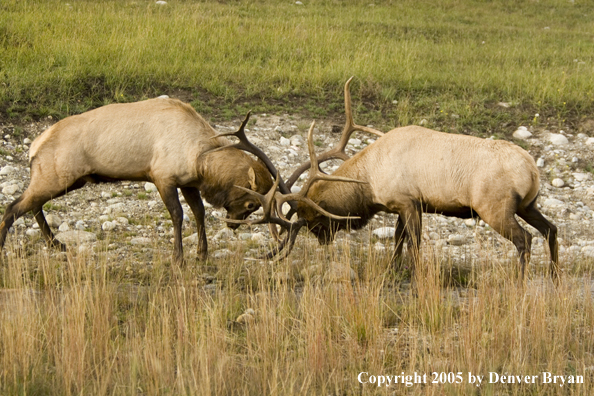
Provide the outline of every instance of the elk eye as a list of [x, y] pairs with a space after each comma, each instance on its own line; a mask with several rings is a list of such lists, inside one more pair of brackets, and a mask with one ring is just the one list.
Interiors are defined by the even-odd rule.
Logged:
[[254, 210], [256, 206], [255, 203], [251, 202], [249, 202], [246, 204], [246, 208], [249, 210]]

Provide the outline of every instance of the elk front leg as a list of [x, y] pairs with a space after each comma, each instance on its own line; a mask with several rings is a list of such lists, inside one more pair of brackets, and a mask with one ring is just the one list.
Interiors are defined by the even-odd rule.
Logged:
[[400, 271], [402, 268], [403, 259], [402, 254], [404, 243], [404, 239], [407, 238], [407, 234], [405, 228], [403, 219], [401, 215], [399, 215], [396, 225], [395, 234], [395, 249], [391, 261], [392, 264], [397, 271]]
[[197, 250], [198, 260], [203, 261], [207, 259], [208, 252], [207, 247], [207, 241], [205, 227], [205, 210], [198, 188], [187, 187], [185, 188], [181, 188], [182, 193], [186, 201], [189, 205], [195, 218], [197, 225], [198, 245]]
[[173, 223], [174, 233], [174, 241], [173, 260], [177, 265], [183, 265], [182, 227], [183, 217], [183, 211], [179, 199], [176, 185], [165, 185], [161, 183], [155, 183], [163, 201], [170, 214]]
[[407, 245], [411, 259], [411, 277], [414, 283], [415, 275], [415, 269], [420, 261], [420, 247], [421, 239], [422, 215], [421, 204], [418, 202], [412, 202], [399, 212], [399, 222], [401, 218], [404, 225], [404, 231], [407, 237]]

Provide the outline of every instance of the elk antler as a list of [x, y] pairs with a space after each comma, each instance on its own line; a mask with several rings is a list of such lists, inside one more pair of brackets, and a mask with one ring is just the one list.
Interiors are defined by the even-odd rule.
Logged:
[[[313, 132], [315, 125], [315, 120], [308, 131], [308, 147], [311, 165], [309, 176], [302, 189], [297, 193], [290, 193], [286, 194], [276, 191], [281, 181], [281, 177], [278, 173], [274, 184], [270, 191], [265, 195], [263, 195], [251, 190], [240, 186], [234, 186], [256, 197], [260, 202], [262, 206], [264, 214], [262, 218], [255, 220], [237, 220], [225, 219], [226, 222], [254, 225], [257, 224], [277, 224], [288, 231], [287, 235], [283, 241], [275, 248], [264, 257], [268, 259], [275, 257], [288, 246], [288, 250], [281, 257], [277, 258], [279, 260], [287, 256], [291, 251], [298, 233], [301, 228], [308, 223], [303, 219], [292, 222], [283, 215], [281, 208], [284, 202], [293, 203], [296, 201], [301, 201], [313, 208], [325, 216], [337, 220], [350, 220], [357, 219], [360, 217], [348, 216], [338, 216], [326, 211], [308, 197], [306, 195], [310, 187], [316, 182], [321, 180], [347, 182], [366, 183], [361, 181], [344, 177], [328, 175], [319, 170], [318, 161], [315, 155], [315, 151], [313, 143]], [[278, 217], [274, 215], [275, 208], [277, 213], [279, 213]]]
[[[238, 138], [239, 142], [233, 144], [215, 148], [206, 152], [213, 152], [232, 147], [246, 151], [254, 155], [258, 158], [263, 161], [269, 171], [273, 175], [279, 175], [278, 171], [265, 153], [259, 148], [249, 141], [245, 133], [245, 128], [249, 120], [251, 114], [251, 110], [246, 116], [239, 129], [235, 132], [219, 133], [209, 139], [216, 139], [221, 137], [234, 136]], [[279, 187], [282, 193], [290, 193], [290, 189], [286, 185], [284, 181], [280, 177], [280, 183]]]
[[[354, 77], [351, 77], [345, 84], [344, 90], [346, 122], [342, 134], [341, 138], [337, 146], [317, 156], [318, 164], [333, 159], [341, 159], [344, 161], [350, 158], [345, 151], [348, 142], [352, 133], [358, 130], [381, 136], [385, 135], [383, 133], [372, 128], [355, 124], [353, 119], [351, 101], [350, 88], [349, 90], [350, 83]], [[293, 173], [286, 183], [289, 189], [291, 188], [301, 174], [307, 170], [310, 166], [310, 162], [305, 162]]]

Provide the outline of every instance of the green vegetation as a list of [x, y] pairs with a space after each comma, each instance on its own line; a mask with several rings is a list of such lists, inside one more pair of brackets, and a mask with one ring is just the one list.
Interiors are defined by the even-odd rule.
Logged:
[[[426, 121], [428, 126], [442, 129], [486, 133], [520, 123], [572, 125], [587, 116], [594, 103], [594, 44], [593, 7], [586, 1], [443, 0], [439, 2], [397, 1], [355, 2], [312, 1], [300, 6], [291, 1], [252, 2], [248, 1], [218, 2], [170, 1], [163, 7], [152, 1], [53, 1], [5, 0], [0, 6], [0, 108], [5, 116], [16, 119], [52, 114], [60, 117], [112, 102], [131, 101], [162, 94], [181, 97], [209, 117], [234, 118], [251, 108], [257, 111], [299, 113], [320, 117], [342, 113], [342, 87], [348, 76], [356, 76], [352, 92], [361, 121], [392, 126]], [[508, 108], [496, 105], [501, 102], [508, 103]]]

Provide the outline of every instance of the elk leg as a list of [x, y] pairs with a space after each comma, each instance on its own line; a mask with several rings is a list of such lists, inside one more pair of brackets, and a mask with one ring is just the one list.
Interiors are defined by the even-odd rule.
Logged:
[[411, 202], [409, 205], [399, 212], [399, 223], [402, 219], [405, 234], [407, 238], [407, 244], [411, 257], [411, 277], [414, 283], [415, 273], [415, 268], [420, 260], [421, 226], [422, 228], [422, 209], [420, 203], [416, 202]]
[[163, 201], [170, 214], [173, 223], [174, 233], [174, 240], [173, 261], [179, 265], [183, 264], [182, 230], [183, 212], [179, 199], [176, 186], [174, 185], [165, 185], [161, 183], [155, 183]]
[[[66, 251], [66, 246], [57, 240], [51, 230], [45, 218], [43, 211], [43, 206], [49, 199], [40, 204], [36, 207], [32, 209], [32, 211], [42, 233], [48, 244], [48, 246], [60, 249], [62, 251]], [[52, 199], [60, 197], [68, 192], [78, 189], [82, 187], [86, 184], [86, 181], [82, 179], [78, 179], [78, 180], [65, 190], [53, 196]]]
[[404, 222], [401, 215], [399, 215], [396, 225], [395, 234], [395, 249], [391, 261], [396, 270], [401, 270], [402, 266], [402, 254], [404, 243], [404, 239], [408, 237], [405, 229]]
[[513, 214], [505, 216], [498, 217], [494, 214], [490, 215], [481, 216], [482, 219], [500, 234], [514, 244], [519, 254], [520, 260], [520, 277], [522, 281], [524, 278], [525, 269], [530, 260], [530, 256], [532, 235], [519, 225]]
[[199, 261], [205, 261], [208, 253], [207, 248], [207, 241], [205, 227], [205, 209], [198, 189], [193, 187], [186, 187], [180, 189], [186, 201], [190, 207], [196, 220], [197, 226], [198, 242], [197, 253]]
[[558, 253], [557, 231], [557, 227], [545, 218], [534, 206], [534, 202], [526, 208], [518, 210], [517, 214], [530, 225], [534, 227], [547, 239], [549, 246], [551, 259], [550, 270], [550, 274], [553, 280], [557, 281], [559, 276]]
[[57, 248], [62, 251], [66, 251], [66, 245], [56, 240], [54, 235], [51, 230], [46, 220], [42, 209], [44, 205], [41, 205], [33, 209], [34, 216], [39, 226], [41, 231], [49, 246], [52, 247]]

